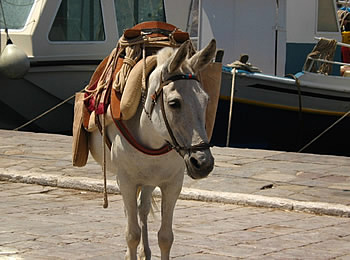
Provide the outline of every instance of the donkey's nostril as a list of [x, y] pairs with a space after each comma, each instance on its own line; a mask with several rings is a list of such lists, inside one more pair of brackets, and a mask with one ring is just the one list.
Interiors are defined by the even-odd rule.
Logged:
[[198, 164], [198, 160], [193, 157], [191, 157], [190, 160], [191, 164], [196, 168], [199, 169], [200, 167], [199, 162]]

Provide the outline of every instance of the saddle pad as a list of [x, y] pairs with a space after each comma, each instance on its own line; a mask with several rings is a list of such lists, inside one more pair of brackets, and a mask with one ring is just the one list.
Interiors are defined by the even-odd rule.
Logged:
[[222, 64], [217, 62], [213, 62], [208, 65], [202, 70], [201, 70], [199, 74], [201, 83], [203, 88], [209, 96], [209, 102], [207, 106], [206, 115], [206, 130], [209, 141], [210, 141], [213, 131], [216, 115], [219, 98], [220, 92], [221, 82], [222, 68]]
[[88, 134], [85, 130], [83, 126], [84, 113], [88, 113], [87, 109], [84, 103], [84, 93], [76, 93], [75, 99], [74, 112], [73, 131], [72, 154], [72, 162], [73, 166], [82, 167], [86, 165], [88, 157], [89, 150], [88, 145]]
[[[128, 120], [133, 117], [137, 110], [141, 97], [142, 80], [143, 74], [143, 70], [144, 62], [142, 58], [133, 68], [130, 73], [124, 89], [123, 94], [121, 98], [120, 104], [121, 120]], [[148, 56], [146, 59], [145, 78], [147, 78], [151, 71], [155, 68], [157, 61], [156, 56]]]

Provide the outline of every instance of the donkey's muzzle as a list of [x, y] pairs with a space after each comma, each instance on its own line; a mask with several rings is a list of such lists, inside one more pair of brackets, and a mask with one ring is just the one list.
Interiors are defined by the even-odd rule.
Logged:
[[199, 179], [207, 177], [214, 167], [214, 159], [210, 151], [210, 149], [206, 149], [202, 150], [199, 150], [185, 155], [184, 158], [187, 170], [187, 174], [192, 178], [195, 179]]

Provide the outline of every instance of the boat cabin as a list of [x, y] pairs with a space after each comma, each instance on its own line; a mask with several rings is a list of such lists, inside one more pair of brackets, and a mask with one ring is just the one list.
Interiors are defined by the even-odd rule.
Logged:
[[312, 49], [317, 41], [313, 37], [322, 37], [335, 39], [341, 42], [341, 34], [336, 15], [336, 5], [335, 0], [221, 0], [214, 1], [209, 0], [199, 0], [199, 23], [198, 43], [200, 48], [206, 45], [212, 37], [217, 38], [218, 48], [225, 49], [224, 64], [230, 63], [239, 58], [242, 53], [249, 54], [249, 62], [258, 67], [266, 74], [283, 76], [289, 73], [296, 73], [302, 69], [306, 56]]
[[129, 28], [138, 23], [152, 20], [161, 21], [165, 21], [165, 10], [163, 0], [134, 1], [112, 0], [20, 0], [2, 1], [0, 6], [1, 52], [4, 48], [7, 40], [5, 28], [7, 28], [12, 42], [20, 47], [24, 51], [30, 59], [32, 64], [51, 61], [50, 62], [83, 60], [88, 61], [100, 60], [107, 55], [115, 46], [124, 29]]

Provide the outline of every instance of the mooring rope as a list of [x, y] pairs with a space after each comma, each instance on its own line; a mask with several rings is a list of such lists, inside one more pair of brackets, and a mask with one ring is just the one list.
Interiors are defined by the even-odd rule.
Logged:
[[[31, 120], [20, 126], [14, 129], [13, 130], [13, 131], [17, 131], [21, 129], [46, 115], [56, 109], [69, 101], [75, 97], [75, 94], [73, 95], [49, 109], [44, 112]], [[78, 92], [81, 92], [85, 89], [83, 89]]]
[[302, 97], [300, 81], [298, 77], [297, 77], [293, 74], [288, 74], [284, 76], [286, 77], [290, 77], [295, 80], [295, 83], [297, 87], [298, 95], [298, 113], [299, 125], [297, 140], [297, 144], [299, 147], [300, 142], [303, 138], [302, 137], [303, 127], [302, 110]]
[[337, 120], [331, 125], [322, 132], [308, 143], [299, 150], [298, 153], [302, 152], [304, 150], [317, 140], [332, 128], [342, 120], [350, 114], [350, 109], [349, 111], [345, 113], [342, 117]]
[[343, 7], [345, 7], [345, 10], [339, 9], [337, 12], [338, 19], [340, 26], [340, 27], [342, 30], [342, 31], [346, 28], [343, 28], [344, 24], [345, 24], [345, 20], [349, 20], [350, 17], [349, 16], [350, 13], [348, 12], [349, 2], [350, 1], [346, 0], [345, 4], [343, 4]]
[[230, 146], [229, 145], [230, 135], [231, 127], [231, 123], [233, 111], [233, 106], [234, 96], [235, 86], [236, 68], [233, 68], [231, 72], [232, 76], [231, 89], [230, 103], [229, 114], [228, 123], [227, 132], [226, 143], [226, 147]]
[[303, 68], [303, 71], [308, 71], [312, 72], [325, 74], [327, 75], [331, 73], [332, 69], [332, 64], [329, 64], [324, 62], [320, 65], [312, 59], [322, 59], [330, 61], [333, 61], [337, 45], [337, 41], [332, 39], [320, 38], [320, 39], [313, 49], [311, 53], [309, 53], [306, 59], [306, 61]]
[[[331, 129], [342, 120], [347, 116], [350, 114], [350, 109], [349, 111], [345, 113], [342, 117], [337, 120], [318, 135], [300, 149], [297, 152], [299, 153], [303, 151], [327, 132]], [[286, 77], [290, 77], [294, 79], [295, 80], [298, 92], [299, 106], [299, 127], [302, 127], [303, 122], [302, 117], [302, 102], [301, 98], [302, 96], [300, 82], [298, 78], [295, 75], [291, 74], [287, 74]], [[301, 129], [300, 134], [302, 134], [302, 130], [304, 129]]]

